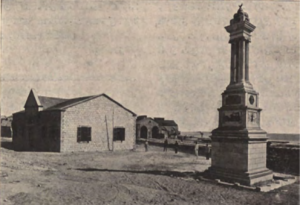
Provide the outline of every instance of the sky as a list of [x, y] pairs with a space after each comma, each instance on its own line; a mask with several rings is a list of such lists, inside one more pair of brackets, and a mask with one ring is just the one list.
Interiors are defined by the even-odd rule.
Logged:
[[[221, 106], [221, 94], [229, 83], [230, 65], [230, 53], [229, 34], [224, 29], [237, 11], [241, 1], [183, 1], [179, 0], [161, 1], [148, 0], [114, 1], [43, 0], [18, 1], [2, 0], [1, 109], [1, 115], [10, 115], [15, 112], [22, 110], [31, 88], [35, 89], [38, 95], [54, 97], [71, 98], [105, 93], [126, 107], [139, 115], [147, 115], [151, 117], [162, 117], [175, 120], [181, 131], [210, 131], [218, 126], [218, 110]], [[260, 97], [259, 101], [261, 109], [261, 128], [270, 133], [299, 133], [299, 2], [286, 1], [244, 1], [244, 10], [249, 14], [250, 22], [257, 27], [252, 34], [252, 41], [250, 45], [250, 81]]]

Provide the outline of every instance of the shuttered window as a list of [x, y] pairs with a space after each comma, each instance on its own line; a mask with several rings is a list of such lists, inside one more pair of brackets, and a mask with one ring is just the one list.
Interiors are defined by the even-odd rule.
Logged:
[[115, 127], [113, 131], [113, 140], [116, 141], [121, 141], [121, 142], [125, 140], [125, 128], [121, 127]]
[[81, 126], [77, 128], [77, 142], [87, 142], [91, 141], [91, 127]]

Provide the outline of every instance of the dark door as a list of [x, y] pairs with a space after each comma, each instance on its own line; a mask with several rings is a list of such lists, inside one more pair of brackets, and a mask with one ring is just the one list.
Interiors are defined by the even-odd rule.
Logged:
[[152, 128], [152, 138], [159, 138], [159, 128], [156, 126]]
[[146, 139], [147, 139], [147, 133], [148, 131], [146, 127], [144, 125], [142, 128], [141, 126], [140, 137]]

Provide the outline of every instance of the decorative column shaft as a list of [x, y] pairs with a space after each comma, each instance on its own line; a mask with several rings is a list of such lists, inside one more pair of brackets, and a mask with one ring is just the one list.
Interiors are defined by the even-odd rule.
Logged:
[[244, 41], [239, 41], [239, 51], [238, 49], [239, 55], [239, 60], [238, 58], [239, 63], [238, 67], [239, 73], [239, 77], [238, 82], [244, 82], [245, 65], [245, 45]]
[[250, 42], [246, 41], [246, 49], [245, 64], [245, 78], [246, 82], [250, 83], [249, 76], [249, 43]]
[[235, 78], [236, 73], [235, 72], [236, 67], [235, 50], [235, 45], [233, 42], [231, 45], [231, 65], [230, 80], [230, 84], [235, 83], [236, 81], [236, 76]]

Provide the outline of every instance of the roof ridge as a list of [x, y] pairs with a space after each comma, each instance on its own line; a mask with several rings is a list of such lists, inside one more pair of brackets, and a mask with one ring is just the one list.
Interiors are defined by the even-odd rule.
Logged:
[[[98, 96], [100, 95], [89, 95], [91, 96], [84, 96], [80, 97], [70, 98], [67, 100], [77, 99], [84, 98], [88, 98]], [[99, 94], [101, 95], [103, 94]]]

